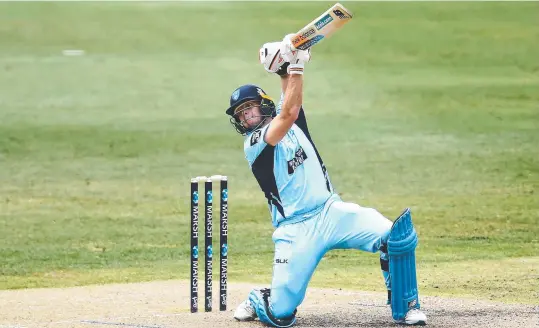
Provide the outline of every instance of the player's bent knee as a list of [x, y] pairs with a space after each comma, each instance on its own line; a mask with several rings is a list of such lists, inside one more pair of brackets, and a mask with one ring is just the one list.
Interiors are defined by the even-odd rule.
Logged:
[[276, 303], [272, 304], [271, 309], [272, 314], [277, 318], [286, 318], [291, 316], [294, 315], [294, 314], [296, 310], [296, 306], [291, 306], [291, 304], [284, 304], [284, 302], [282, 303]]
[[270, 306], [269, 302], [270, 296], [270, 290], [268, 289], [256, 290], [255, 288], [249, 295], [249, 299], [256, 312], [258, 317], [263, 324], [269, 325], [273, 327], [283, 328], [290, 327], [294, 325], [296, 321], [296, 316], [295, 318], [296, 311], [294, 310], [291, 315], [285, 317], [281, 317], [277, 316], [274, 312], [273, 306]]
[[282, 287], [277, 290], [272, 290], [271, 304], [271, 308], [273, 315], [277, 318], [284, 318], [289, 317], [294, 314], [298, 305], [303, 301], [304, 293], [299, 290], [292, 290], [287, 286]]

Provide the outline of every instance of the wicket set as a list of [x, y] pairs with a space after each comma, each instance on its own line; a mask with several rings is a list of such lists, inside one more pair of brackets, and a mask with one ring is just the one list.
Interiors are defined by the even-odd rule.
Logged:
[[205, 308], [205, 312], [212, 312], [212, 278], [213, 256], [212, 240], [213, 230], [212, 217], [213, 219], [213, 181], [220, 181], [220, 222], [219, 226], [220, 234], [220, 277], [219, 300], [219, 307], [220, 311], [226, 311], [227, 301], [227, 282], [228, 252], [228, 181], [227, 176], [215, 175], [210, 177], [202, 176], [191, 179], [191, 256], [190, 303], [191, 313], [198, 312], [198, 252], [199, 224], [198, 220], [199, 214], [199, 195], [198, 188], [199, 182], [204, 182], [204, 206], [205, 210], [204, 217], [205, 223], [204, 228], [205, 278], [205, 296], [204, 300]]

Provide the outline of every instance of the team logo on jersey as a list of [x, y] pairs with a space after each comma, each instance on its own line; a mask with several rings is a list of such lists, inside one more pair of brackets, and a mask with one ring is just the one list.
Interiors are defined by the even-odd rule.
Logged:
[[296, 152], [294, 158], [288, 161], [288, 174], [293, 174], [298, 167], [303, 164], [303, 163], [307, 158], [307, 156], [301, 146]]
[[260, 141], [262, 133], [262, 131], [261, 130], [257, 130], [255, 131], [254, 131], [251, 137], [250, 145], [252, 146]]

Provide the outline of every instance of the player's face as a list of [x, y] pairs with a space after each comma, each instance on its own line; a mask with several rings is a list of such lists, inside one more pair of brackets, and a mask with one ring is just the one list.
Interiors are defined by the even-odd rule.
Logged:
[[239, 106], [236, 110], [236, 115], [241, 123], [246, 129], [250, 129], [256, 127], [262, 122], [263, 118], [261, 113], [260, 106], [259, 102], [255, 101], [247, 101]]

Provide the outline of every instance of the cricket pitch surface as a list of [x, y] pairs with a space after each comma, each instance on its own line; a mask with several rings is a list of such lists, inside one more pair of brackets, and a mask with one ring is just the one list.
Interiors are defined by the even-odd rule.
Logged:
[[[120, 327], [149, 328], [194, 327], [264, 327], [259, 321], [239, 323], [233, 319], [233, 311], [240, 302], [245, 299], [251, 289], [260, 286], [244, 283], [229, 283], [228, 310], [223, 312], [218, 311], [217, 286], [214, 285], [213, 312], [209, 313], [202, 312], [191, 314], [189, 310], [189, 282], [173, 280], [130, 284], [117, 284], [68, 288], [55, 288], [0, 291], [0, 328], [19, 328], [72, 327], [95, 328]], [[336, 289], [309, 288], [305, 300], [298, 310], [297, 327], [401, 327], [392, 321], [389, 307], [385, 305], [386, 293], [365, 292]], [[467, 299], [420, 296], [422, 310], [428, 315], [428, 327], [539, 327], [538, 307], [531, 305], [508, 304]], [[205, 309], [201, 300], [199, 311]], [[199, 289], [199, 295], [203, 294], [203, 289]]]

